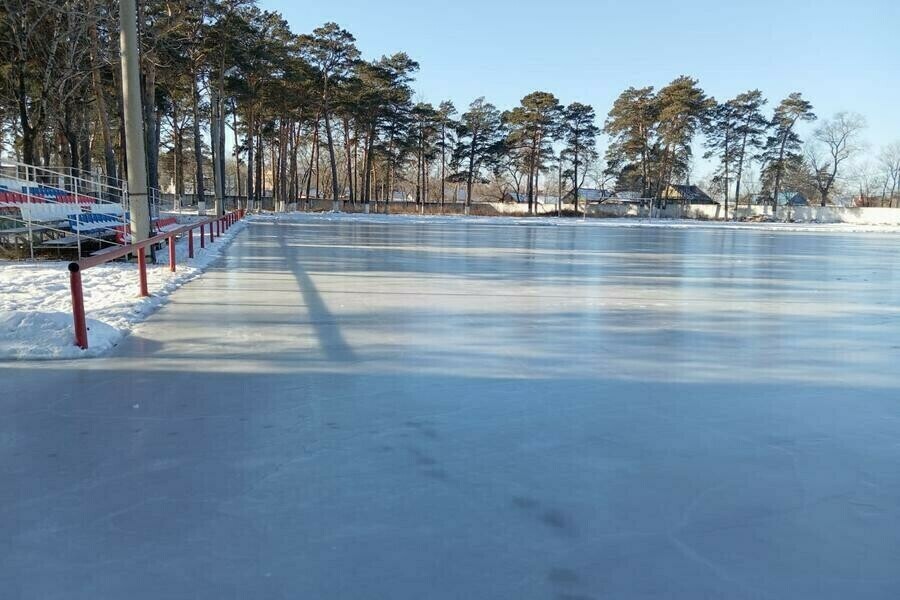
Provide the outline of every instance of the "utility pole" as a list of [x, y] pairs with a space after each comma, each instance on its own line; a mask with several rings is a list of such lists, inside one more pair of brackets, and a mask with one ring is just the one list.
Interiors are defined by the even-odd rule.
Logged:
[[120, 46], [122, 77], [122, 87], [128, 175], [128, 194], [132, 243], [148, 239], [150, 232], [150, 216], [149, 212], [143, 118], [140, 82], [139, 52], [137, 34], [137, 12], [135, 0], [121, 0], [120, 9]]

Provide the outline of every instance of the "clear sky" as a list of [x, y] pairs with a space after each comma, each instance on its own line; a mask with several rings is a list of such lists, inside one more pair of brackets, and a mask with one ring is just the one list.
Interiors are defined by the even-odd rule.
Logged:
[[436, 1], [432, 0], [335, 0], [315, 2], [288, 0], [260, 0], [260, 7], [281, 11], [295, 32], [306, 32], [327, 21], [335, 21], [353, 33], [367, 59], [402, 50], [422, 65], [415, 86], [420, 100], [435, 102], [451, 98], [459, 109], [481, 95], [502, 109], [513, 107], [523, 95], [538, 89], [553, 92], [564, 104], [578, 100], [594, 105], [601, 124], [615, 97], [628, 86], [663, 85], [682, 73], [696, 77], [707, 93], [722, 101], [748, 89], [760, 88], [773, 104], [792, 91], [801, 91], [812, 103], [821, 118], [845, 109], [864, 114], [869, 126], [865, 134], [874, 154], [880, 146], [900, 139], [900, 0], [683, 0], [679, 2], [663, 0], [479, 0]]

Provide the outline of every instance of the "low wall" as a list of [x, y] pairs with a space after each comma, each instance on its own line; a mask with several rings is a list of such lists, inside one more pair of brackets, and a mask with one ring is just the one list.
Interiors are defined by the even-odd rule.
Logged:
[[[387, 212], [400, 214], [451, 215], [460, 215], [465, 214], [465, 203], [446, 203], [442, 206], [438, 203], [428, 203], [423, 206], [411, 201], [392, 201], [387, 208]], [[474, 202], [470, 205], [469, 214], [477, 216], [528, 216], [528, 206], [516, 203], [483, 202]], [[290, 203], [285, 207], [285, 211], [302, 211], [321, 212], [333, 210], [332, 200], [318, 199], [312, 199], [305, 203]], [[352, 204], [348, 201], [344, 201], [341, 210], [348, 213], [357, 213], [364, 212], [366, 206], [359, 202]], [[540, 215], [557, 214], [555, 205], [536, 204], [534, 214]], [[385, 202], [373, 202], [370, 203], [370, 212], [384, 214], [385, 210]]]
[[[844, 223], [866, 225], [900, 225], [900, 208], [860, 207], [836, 207], [808, 206], [804, 207], [779, 207], [777, 221], [828, 223]], [[667, 207], [652, 211], [655, 218], [678, 219], [724, 220], [724, 205], [699, 205], [684, 207], [670, 203]], [[633, 205], [613, 204], [595, 204], [588, 207], [588, 215], [592, 217], [648, 217], [648, 208]], [[742, 207], [729, 209], [729, 218], [738, 221], [756, 217], [771, 217], [772, 213], [771, 207], [758, 206]]]

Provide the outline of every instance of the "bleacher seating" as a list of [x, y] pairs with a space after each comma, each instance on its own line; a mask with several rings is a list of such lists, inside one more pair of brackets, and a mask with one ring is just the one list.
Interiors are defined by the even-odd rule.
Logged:
[[[121, 215], [115, 215], [100, 213], [80, 213], [67, 216], [69, 229], [73, 232], [84, 233], [118, 235], [123, 223], [123, 219]], [[128, 217], [126, 213], [125, 217], [126, 221]]]
[[22, 192], [0, 189], [0, 206], [6, 206], [20, 208], [23, 219], [38, 222], [50, 222], [65, 221], [70, 215], [89, 211], [121, 216], [123, 210], [120, 204], [100, 204], [92, 197], [72, 194], [62, 190], [58, 190], [41, 186], [22, 186]]

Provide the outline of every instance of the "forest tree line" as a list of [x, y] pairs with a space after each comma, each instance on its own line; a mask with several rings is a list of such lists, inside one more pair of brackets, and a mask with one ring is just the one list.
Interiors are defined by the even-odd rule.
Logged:
[[[413, 83], [419, 64], [403, 51], [371, 60], [361, 56], [352, 34], [333, 22], [303, 34], [294, 34], [279, 13], [260, 9], [252, 0], [142, 0], [138, 9], [148, 184], [153, 188], [172, 187], [177, 197], [234, 194], [256, 200], [271, 194], [282, 207], [301, 198], [343, 199], [356, 203], [390, 199], [400, 189], [419, 202], [514, 198], [533, 207], [540, 194], [578, 198], [576, 191], [586, 186], [639, 193], [644, 198], [662, 198], [669, 184], [690, 180], [697, 139], [716, 170], [703, 184], [712, 195], [732, 205], [796, 190], [826, 205], [838, 194], [854, 194], [871, 204], [900, 206], [900, 142], [876, 150], [865, 148], [861, 136], [866, 122], [849, 111], [818, 120], [811, 103], [797, 91], [771, 105], [759, 90], [749, 90], [721, 102], [705, 94], [696, 79], [682, 75], [661, 88], [632, 87], [620, 93], [601, 124], [592, 105], [576, 101], [565, 105], [550, 92], [536, 90], [506, 111], [481, 98], [459, 109], [449, 100], [436, 104], [415, 101]], [[110, 0], [0, 0], [0, 152], [23, 163], [67, 167], [76, 172], [100, 172], [113, 180], [125, 176], [117, 2]], [[801, 139], [799, 125], [815, 122], [809, 140]], [[601, 133], [609, 138], [602, 156], [597, 145]]]

